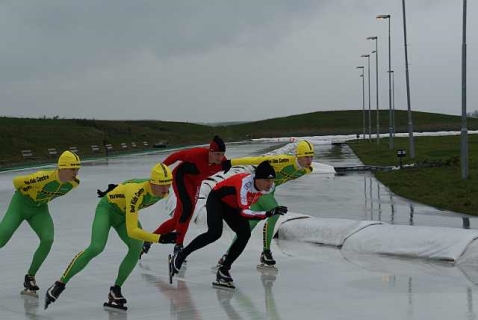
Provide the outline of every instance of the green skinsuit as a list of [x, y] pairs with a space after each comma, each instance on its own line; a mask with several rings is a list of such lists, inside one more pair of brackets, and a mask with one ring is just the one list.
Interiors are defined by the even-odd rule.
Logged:
[[127, 245], [128, 251], [120, 266], [116, 280], [115, 285], [122, 286], [125, 281], [136, 265], [138, 261], [138, 257], [142, 249], [143, 241], [159, 243], [160, 234], [153, 234], [142, 230], [141, 225], [138, 220], [138, 216], [139, 210], [153, 205], [163, 198], [152, 195], [149, 179], [134, 179], [125, 182], [119, 185], [111, 191], [106, 194], [98, 203], [92, 227], [91, 243], [85, 250], [78, 253], [72, 260], [63, 274], [61, 281], [66, 284], [72, 277], [84, 269], [89, 262], [103, 251], [106, 245], [110, 228], [114, 228], [123, 242]]
[[70, 182], [61, 183], [59, 179], [57, 170], [50, 171], [39, 171], [30, 175], [14, 177], [13, 183], [16, 190], [13, 196], [7, 211], [0, 224], [0, 249], [7, 243], [23, 221], [26, 220], [40, 239], [40, 244], [34, 254], [33, 259], [27, 274], [34, 276], [41, 266], [50, 252], [54, 239], [54, 225], [48, 209], [48, 202], [56, 198], [64, 195], [79, 185], [79, 180], [76, 179]]

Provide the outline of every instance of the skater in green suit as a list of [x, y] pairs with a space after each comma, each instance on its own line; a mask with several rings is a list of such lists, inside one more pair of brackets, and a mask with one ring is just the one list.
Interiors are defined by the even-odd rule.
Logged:
[[78, 273], [84, 269], [90, 261], [104, 250], [110, 229], [114, 228], [118, 235], [128, 248], [127, 254], [120, 265], [114, 286], [110, 287], [108, 298], [109, 302], [104, 306], [126, 310], [126, 299], [122, 296], [121, 287], [137, 264], [139, 254], [145, 241], [157, 243], [175, 243], [176, 233], [153, 234], [143, 230], [139, 222], [138, 217], [140, 210], [153, 205], [168, 195], [168, 191], [172, 182], [172, 173], [169, 167], [161, 162], [152, 167], [150, 179], [135, 179], [126, 181], [118, 185], [110, 184], [105, 192], [98, 190], [98, 194], [101, 198], [97, 206], [92, 228], [91, 243], [84, 251], [80, 251], [73, 259], [64, 272], [60, 280], [55, 282], [47, 291], [45, 297], [45, 310], [50, 303], [56, 301], [65, 288], [66, 284]]
[[49, 212], [48, 202], [56, 198], [64, 195], [79, 185], [79, 181], [77, 175], [81, 165], [79, 156], [74, 153], [69, 151], [65, 151], [60, 155], [56, 170], [39, 171], [33, 174], [15, 177], [13, 180], [15, 191], [9, 206], [0, 224], [0, 249], [6, 244], [23, 221], [26, 220], [30, 226], [40, 239], [40, 243], [34, 254], [32, 262], [24, 279], [24, 289], [21, 294], [36, 296], [36, 292], [39, 288], [36, 283], [35, 276], [37, 272], [47, 257], [54, 241], [54, 227], [52, 219]]
[[[288, 181], [299, 178], [304, 175], [312, 172], [312, 162], [314, 155], [314, 148], [312, 144], [306, 140], [302, 140], [297, 143], [295, 155], [273, 155], [232, 159], [230, 164], [235, 165], [239, 164], [257, 165], [266, 159], [270, 162], [276, 173], [276, 177], [274, 180], [276, 187]], [[273, 215], [266, 220], [263, 229], [263, 251], [260, 257], [260, 261], [262, 265], [273, 268], [276, 263], [271, 252], [270, 247], [274, 233], [275, 226], [280, 215]], [[274, 192], [260, 197], [258, 201], [251, 206], [251, 211], [267, 211], [280, 205], [274, 197], [275, 189]], [[249, 220], [251, 231], [258, 224], [259, 220]], [[218, 262], [218, 266], [221, 266], [227, 255], [227, 252]]]

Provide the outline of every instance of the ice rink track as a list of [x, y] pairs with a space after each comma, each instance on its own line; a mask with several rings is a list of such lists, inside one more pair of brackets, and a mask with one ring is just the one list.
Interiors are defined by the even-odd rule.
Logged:
[[[0, 319], [256, 319], [476, 319], [478, 274], [475, 266], [458, 266], [449, 262], [348, 252], [334, 246], [316, 244], [308, 242], [276, 239], [271, 248], [280, 270], [276, 275], [255, 270], [261, 250], [261, 223], [256, 227], [248, 247], [230, 270], [236, 286], [236, 291], [214, 289], [211, 284], [216, 276], [211, 269], [227, 248], [233, 236], [227, 229], [219, 241], [189, 256], [187, 266], [169, 285], [166, 259], [173, 246], [155, 244], [134, 270], [123, 287], [123, 294], [128, 300], [128, 312], [102, 310], [109, 288], [113, 284], [119, 264], [127, 250], [113, 229], [104, 252], [96, 258], [68, 284], [60, 298], [45, 311], [43, 307], [44, 292], [62, 273], [74, 255], [88, 245], [91, 225], [97, 200], [96, 189], [131, 178], [147, 177], [151, 166], [164, 158], [166, 153], [113, 159], [83, 166], [80, 172], [81, 186], [66, 196], [55, 200], [49, 206], [55, 225], [55, 242], [49, 256], [37, 275], [40, 299], [25, 298], [20, 295], [24, 275], [38, 242], [37, 237], [25, 222], [6, 246], [0, 250], [1, 283], [0, 290]], [[315, 215], [320, 218], [342, 218], [362, 220], [377, 220], [378, 206], [375, 188], [379, 184], [367, 173], [349, 178], [324, 175], [315, 175], [283, 185], [278, 191], [278, 199], [286, 203], [294, 212]], [[433, 209], [415, 203], [414, 224], [462, 228], [461, 218], [447, 212], [442, 216], [433, 214]], [[145, 229], [152, 230], [168, 216], [159, 204], [140, 212], [140, 219]], [[12, 194], [11, 178], [20, 172], [0, 173], [0, 219], [6, 210]], [[227, 153], [229, 157], [252, 154], [273, 146], [265, 144], [231, 145]], [[322, 146], [316, 160], [333, 164], [357, 160], [329, 158], [331, 146]], [[409, 207], [409, 203], [393, 198], [399, 205], [394, 215], [398, 224], [409, 224], [409, 213], [400, 213], [401, 209]], [[349, 201], [343, 202], [339, 186], [334, 186], [337, 197], [322, 189], [343, 183], [351, 191]], [[204, 225], [192, 223], [185, 243], [204, 230]], [[388, 193], [380, 211], [384, 222], [390, 222]], [[367, 196], [369, 186], [363, 187], [363, 180], [372, 183], [372, 192]], [[357, 208], [357, 203], [364, 204], [366, 199], [368, 206]], [[322, 187], [313, 180], [318, 178]], [[334, 204], [341, 209], [333, 210]]]

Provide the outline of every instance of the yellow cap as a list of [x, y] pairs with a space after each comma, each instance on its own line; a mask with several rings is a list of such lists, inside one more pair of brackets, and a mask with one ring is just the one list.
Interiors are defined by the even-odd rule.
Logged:
[[58, 160], [58, 168], [61, 169], [79, 169], [81, 165], [80, 159], [78, 155], [70, 151], [64, 151], [60, 156]]
[[150, 183], [157, 185], [167, 185], [172, 183], [172, 173], [170, 168], [166, 165], [162, 163], [158, 163], [152, 168], [151, 172]]
[[299, 157], [305, 157], [314, 156], [314, 149], [313, 145], [309, 142], [305, 140], [304, 140], [297, 142], [296, 151], [296, 156]]

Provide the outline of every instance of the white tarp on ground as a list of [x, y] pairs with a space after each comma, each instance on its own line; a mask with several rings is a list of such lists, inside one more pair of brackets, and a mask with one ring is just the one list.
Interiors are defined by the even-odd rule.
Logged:
[[333, 219], [311, 218], [309, 219], [292, 219], [286, 223], [282, 223], [279, 230], [279, 237], [282, 239], [308, 242], [335, 246], [339, 247], [343, 245], [347, 238], [359, 231], [371, 225], [382, 224], [380, 221], [360, 221], [344, 219]]
[[478, 265], [478, 241], [474, 241], [478, 236], [478, 231], [453, 228], [419, 226], [391, 225], [376, 221], [360, 221], [345, 219], [327, 219], [311, 217], [307, 219], [292, 219], [280, 225], [278, 232], [279, 239], [300, 241], [342, 247], [342, 252], [353, 252], [363, 254], [380, 254], [438, 260], [452, 261], [462, 265]]
[[365, 253], [383, 254], [421, 258], [455, 261], [464, 253], [468, 245], [474, 240], [478, 238], [478, 231], [453, 228], [417, 226], [393, 225], [384, 224], [367, 227], [347, 238], [341, 250]]
[[456, 262], [461, 265], [471, 265], [475, 266], [478, 265], [478, 241], [474, 241], [468, 246], [462, 256], [460, 256]]
[[[316, 145], [325, 144], [329, 144], [333, 142], [343, 142], [351, 140], [356, 140], [356, 134], [351, 134], [347, 135], [340, 135], [318, 136], [291, 137], [269, 138], [265, 138], [253, 139], [254, 141], [259, 142], [295, 142], [301, 140], [307, 140]], [[442, 136], [459, 135], [462, 133], [459, 131], [438, 131], [436, 132], [414, 132], [413, 136]], [[396, 133], [395, 136], [398, 137], [408, 137], [408, 133]], [[469, 130], [467, 134], [478, 134], [478, 130]], [[381, 139], [388, 137], [388, 133], [384, 133], [380, 134]]]

